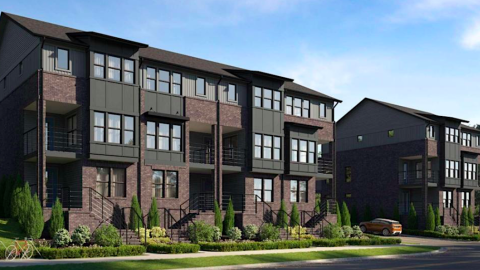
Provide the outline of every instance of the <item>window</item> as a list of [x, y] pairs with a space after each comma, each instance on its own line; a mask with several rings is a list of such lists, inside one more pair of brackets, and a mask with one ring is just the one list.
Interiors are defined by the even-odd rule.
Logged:
[[318, 144], [317, 147], [317, 158], [321, 158], [322, 156], [323, 151], [322, 146], [322, 144]]
[[164, 123], [158, 123], [151, 121], [147, 121], [147, 149], [156, 149], [172, 151], [182, 151], [182, 138], [183, 138], [181, 125]]
[[459, 162], [457, 161], [446, 160], [445, 164], [446, 170], [446, 177], [451, 178], [459, 178]]
[[350, 166], [346, 166], [348, 167], [345, 167], [345, 182], [350, 183], [352, 180], [352, 170]]
[[110, 174], [108, 168], [97, 168], [96, 187], [96, 191], [102, 195], [106, 197], [110, 197], [109, 190]]
[[290, 181], [290, 201], [293, 202], [307, 202], [307, 181], [291, 180]]
[[294, 162], [298, 162], [298, 140], [294, 139], [292, 139], [292, 144], [291, 148], [292, 150], [291, 157], [291, 161]]
[[434, 139], [435, 137], [435, 127], [431, 125], [430, 125], [428, 126], [427, 127], [427, 134], [428, 138], [430, 138]]
[[182, 135], [181, 126], [179, 125], [172, 125], [172, 150], [175, 151], [181, 151], [181, 143]]
[[362, 142], [363, 140], [363, 135], [358, 135], [357, 138], [357, 142]]
[[111, 143], [120, 143], [121, 131], [121, 115], [109, 114], [108, 117], [108, 142]]
[[471, 206], [470, 193], [471, 192], [461, 192], [461, 200], [462, 208], [469, 207]]
[[471, 134], [467, 133], [462, 133], [462, 145], [464, 146], [471, 147], [472, 145], [472, 139]]
[[125, 187], [126, 189], [125, 169], [120, 169], [114, 168], [116, 169], [112, 169], [112, 181], [111, 185], [112, 193], [114, 197], [124, 197], [126, 196], [126, 192]]
[[236, 85], [232, 84], [229, 84], [228, 87], [228, 101], [235, 101], [237, 100]]
[[255, 158], [261, 158], [262, 156], [262, 135], [260, 134], [255, 134], [255, 155], [254, 153]]
[[452, 198], [453, 192], [451, 191], [443, 191], [443, 206], [446, 208], [451, 208], [452, 206]]
[[163, 70], [159, 70], [159, 91], [162, 92], [166, 93], [170, 93], [170, 72], [168, 71]]
[[23, 64], [22, 60], [19, 64], [19, 74], [20, 76], [23, 72]]
[[276, 110], [280, 111], [281, 109], [281, 93], [278, 91], [274, 91], [274, 98], [273, 109]]
[[309, 118], [310, 114], [310, 104], [309, 100], [303, 100], [303, 111], [302, 116], [305, 117]]
[[205, 79], [203, 78], [198, 77], [196, 83], [196, 94], [199, 95], [205, 96], [206, 95], [205, 84]]
[[267, 159], [271, 159], [272, 157], [272, 136], [268, 135], [263, 135], [263, 158]]
[[57, 69], [60, 69], [69, 70], [69, 50], [65, 49], [57, 48]]
[[422, 164], [421, 162], [417, 162], [416, 165], [416, 177], [417, 179], [421, 179], [422, 177], [423, 172], [422, 168]]
[[76, 145], [77, 143], [77, 117], [75, 114], [67, 119], [67, 130], [68, 144], [69, 146]]
[[96, 191], [104, 196], [109, 197], [126, 197], [126, 173], [125, 169], [113, 168], [98, 167], [97, 170], [96, 187]]
[[292, 97], [288, 96], [286, 98], [285, 104], [286, 102], [286, 114], [292, 115], [293, 113], [293, 101]]
[[108, 56], [108, 78], [112, 80], [119, 81], [120, 81], [121, 65], [121, 59], [117, 57], [112, 56]]
[[[154, 170], [152, 177], [152, 196], [156, 198], [178, 198], [178, 172], [174, 171], [170, 171]], [[165, 177], [165, 172], [166, 174], [166, 180]]]
[[105, 113], [94, 112], [94, 141], [101, 142], [105, 142], [104, 133], [105, 135]]
[[150, 90], [156, 90], [156, 70], [155, 68], [147, 67], [147, 75], [146, 88]]
[[326, 104], [324, 103], [320, 103], [319, 108], [319, 115], [320, 113], [319, 117], [322, 118], [326, 118]]
[[294, 115], [297, 116], [301, 117], [302, 116], [301, 112], [302, 114], [302, 100], [298, 98], [295, 98], [294, 101]]
[[[316, 146], [316, 142], [303, 140], [293, 139], [292, 138], [291, 145], [291, 160], [292, 162], [296, 162], [309, 163], [314, 164], [316, 159], [315, 152], [318, 151], [318, 146]], [[320, 146], [320, 152], [321, 150], [321, 144]]]
[[308, 163], [314, 164], [315, 162], [315, 150], [316, 152], [315, 142], [309, 141], [308, 144], [309, 144], [308, 149]]
[[182, 81], [182, 75], [174, 72], [173, 75], [173, 80], [172, 84], [173, 86], [172, 90], [172, 94], [181, 95], [182, 93], [182, 87], [181, 89]]
[[273, 200], [273, 180], [269, 179], [255, 178], [254, 181], [254, 194], [259, 197], [257, 198], [256, 196], [256, 199], [260, 198], [262, 201], [267, 202], [272, 202]]
[[274, 138], [274, 145], [273, 159], [276, 160], [281, 160], [281, 138], [276, 136]]
[[134, 82], [134, 62], [133, 60], [125, 59], [124, 62], [124, 82], [131, 83], [133, 84]]
[[394, 137], [394, 130], [389, 130], [388, 133], [388, 137]]
[[158, 126], [158, 145], [159, 149], [164, 150], [170, 150], [170, 125], [168, 124], [160, 123]]
[[263, 104], [263, 108], [270, 109], [272, 109], [272, 90], [266, 89], [264, 89], [264, 95]]
[[468, 163], [464, 163], [464, 179], [471, 180], [477, 180], [477, 164]]
[[147, 122], [147, 148], [151, 149], [155, 149], [156, 148], [155, 144], [156, 138], [156, 123], [154, 122], [149, 122], [151, 121]]
[[255, 107], [261, 107], [262, 105], [262, 89], [258, 87], [255, 87], [255, 99], [254, 104], [255, 102]]
[[254, 157], [257, 158], [271, 159], [280, 160], [281, 154], [281, 138], [276, 136], [257, 134], [255, 134], [254, 141], [255, 146], [254, 151]]
[[446, 134], [445, 138], [447, 142], [459, 143], [459, 130], [454, 128], [446, 127], [446, 129], [445, 134]]
[[104, 78], [105, 70], [105, 55], [103, 54], [98, 53], [94, 53], [94, 77], [100, 78]]
[[307, 141], [301, 140], [300, 139], [299, 156], [299, 162], [306, 163], [307, 163]]
[[130, 145], [134, 145], [134, 117], [129, 116], [125, 116], [124, 119], [124, 144]]

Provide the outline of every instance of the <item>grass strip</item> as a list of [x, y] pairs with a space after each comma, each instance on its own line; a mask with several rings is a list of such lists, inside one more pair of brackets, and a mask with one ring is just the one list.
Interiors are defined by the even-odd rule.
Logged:
[[[16, 238], [20, 238], [18, 239], [23, 240], [25, 236], [23, 232], [21, 231], [20, 226], [14, 219], [7, 219], [1, 218], [0, 221], [0, 241], [2, 241], [4, 245], [8, 246], [8, 245], [12, 244], [14, 239]], [[0, 243], [0, 247], [3, 248], [3, 247]]]
[[366, 249], [329, 251], [320, 251], [271, 254], [247, 255], [218, 256], [214, 257], [191, 258], [136, 261], [107, 262], [103, 263], [68, 264], [21, 267], [15, 267], [15, 270], [23, 269], [50, 270], [64, 269], [75, 270], [111, 270], [128, 269], [136, 270], [179, 269], [184, 268], [226, 266], [252, 264], [289, 262], [298, 261], [307, 261], [312, 260], [341, 258], [362, 257], [385, 255], [399, 255], [428, 252], [439, 249], [438, 247], [429, 247], [425, 246], [413, 247], [410, 246], [406, 247], [401, 247]]

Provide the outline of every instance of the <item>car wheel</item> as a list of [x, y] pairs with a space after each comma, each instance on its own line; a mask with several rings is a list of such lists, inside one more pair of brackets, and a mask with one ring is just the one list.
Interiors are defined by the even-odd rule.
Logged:
[[390, 234], [389, 230], [385, 228], [385, 230], [384, 228], [382, 232], [383, 236], [389, 236]]
[[367, 231], [367, 230], [366, 226], [362, 226], [364, 225], [360, 226], [360, 228], [362, 232], [362, 233], [366, 233]]

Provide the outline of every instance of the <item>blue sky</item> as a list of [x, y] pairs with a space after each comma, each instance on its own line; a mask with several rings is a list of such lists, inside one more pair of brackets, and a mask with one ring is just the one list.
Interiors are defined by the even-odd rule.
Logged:
[[480, 92], [480, 0], [243, 0], [190, 0], [142, 1], [142, 5], [134, 5], [135, 1], [53, 1], [21, 1], [1, 0], [0, 10], [84, 30], [95, 31], [138, 41], [160, 48], [241, 67], [273, 73], [293, 78], [297, 82], [343, 100], [337, 108], [337, 118], [343, 115], [365, 97], [372, 98], [429, 111], [470, 120], [472, 124], [480, 124], [479, 96]]

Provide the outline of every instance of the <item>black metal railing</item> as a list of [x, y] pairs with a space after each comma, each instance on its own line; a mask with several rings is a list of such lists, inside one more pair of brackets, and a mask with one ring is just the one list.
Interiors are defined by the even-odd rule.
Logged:
[[328, 174], [332, 174], [333, 172], [333, 160], [330, 158], [319, 158], [318, 161], [318, 173]]
[[45, 192], [46, 197], [45, 198], [45, 203], [46, 207], [52, 207], [58, 197], [58, 199], [62, 204], [63, 208], [69, 208], [67, 209], [76, 208], [82, 208], [82, 190], [79, 188], [66, 187], [58, 186], [49, 186], [48, 183]]
[[[144, 245], [148, 245], [147, 239], [147, 235], [146, 231], [142, 236], [140, 233], [140, 229], [142, 228], [145, 230], [147, 229], [147, 225], [143, 216], [134, 209], [135, 208], [129, 207], [124, 207], [122, 208], [121, 209], [122, 223], [119, 227], [120, 233], [121, 235], [123, 230], [125, 233], [125, 244], [132, 244], [128, 241], [130, 240], [129, 235], [129, 231], [132, 230]], [[129, 213], [129, 215], [134, 215], [140, 222], [140, 224], [131, 224], [130, 219], [131, 221], [130, 216], [127, 216], [125, 210], [128, 209]]]
[[[69, 130], [61, 128], [47, 128], [45, 136], [45, 146], [46, 150], [53, 151], [67, 152], [82, 153], [82, 143], [83, 143], [81, 130]], [[37, 129], [36, 127], [25, 132], [23, 136], [24, 138], [24, 156], [34, 152], [38, 150]]]
[[222, 209], [225, 210], [227, 209], [230, 200], [231, 198], [234, 210], [235, 211], [239, 211], [244, 212], [245, 210], [245, 194], [235, 194], [225, 193], [223, 194], [222, 195]]
[[245, 151], [244, 149], [234, 148], [223, 148], [222, 153], [222, 164], [224, 165], [237, 166], [245, 166], [246, 156]]
[[[414, 171], [403, 171], [399, 172], [399, 184], [402, 185], [419, 185], [423, 183], [423, 171], [421, 170], [416, 170]], [[438, 171], [431, 170], [427, 170], [427, 181], [430, 183], [438, 183]]]
[[189, 201], [188, 200], [189, 209], [192, 210], [196, 210], [205, 212], [206, 211], [213, 211], [214, 209], [214, 194], [212, 193], [196, 193], [191, 195]]
[[190, 146], [190, 152], [189, 150], [190, 158], [190, 162], [194, 163], [207, 164], [214, 164], [215, 156], [214, 146], [213, 145], [205, 144], [199, 144], [191, 143]]

